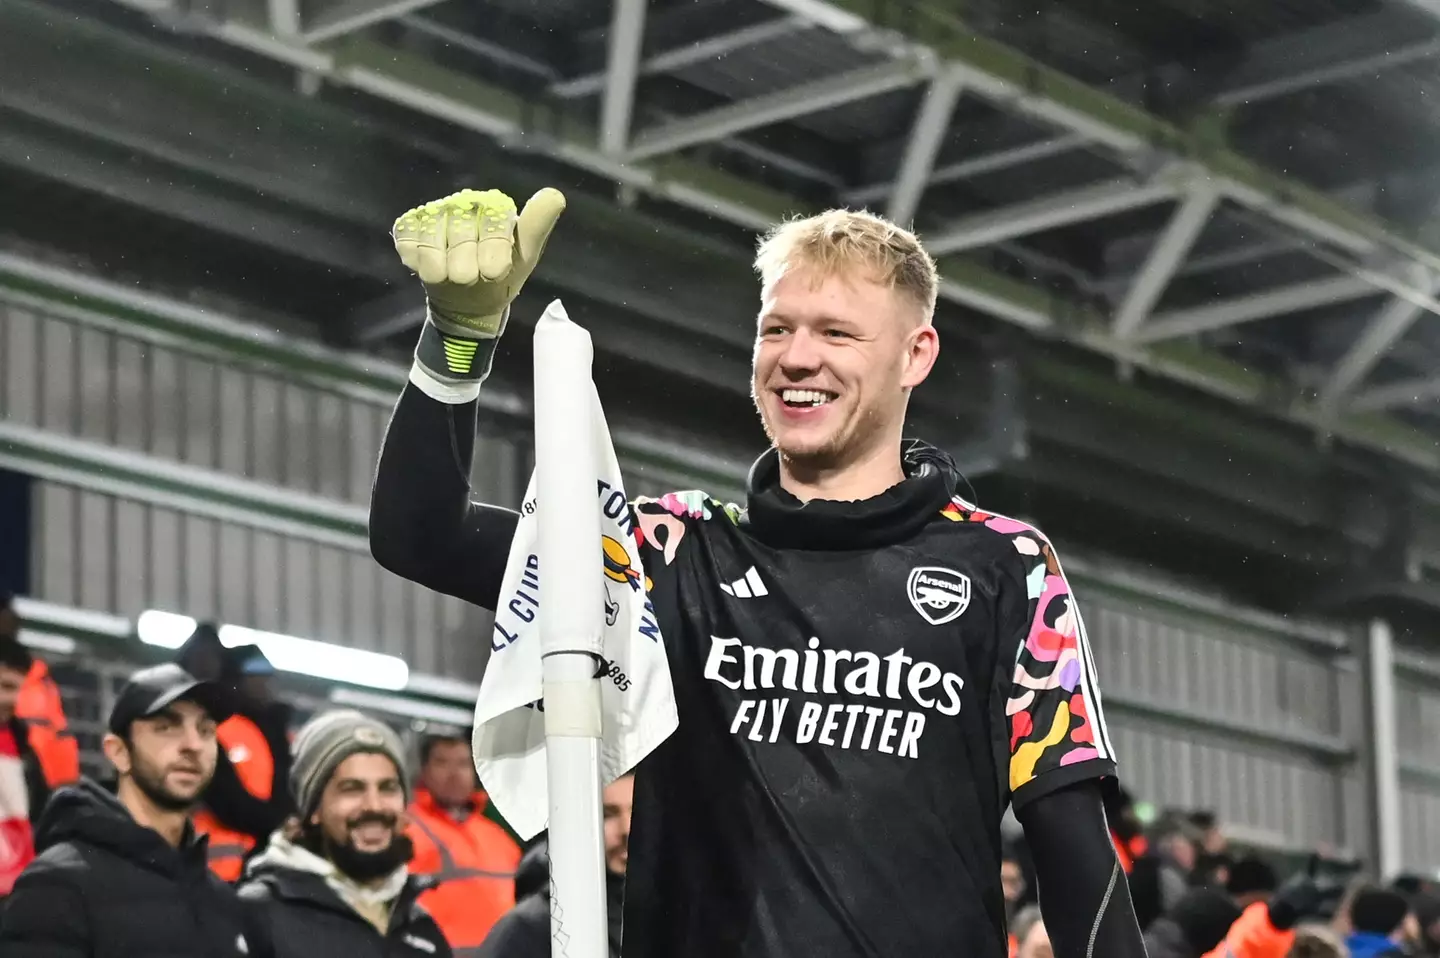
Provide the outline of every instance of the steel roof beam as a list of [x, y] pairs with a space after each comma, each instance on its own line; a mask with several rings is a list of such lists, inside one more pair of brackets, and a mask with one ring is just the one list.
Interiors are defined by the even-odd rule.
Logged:
[[911, 222], [930, 179], [934, 164], [950, 126], [955, 106], [963, 91], [963, 81], [960, 72], [947, 69], [939, 72], [931, 81], [913, 123], [908, 143], [889, 200], [887, 215], [892, 221], [903, 224]]
[[1149, 71], [1133, 73], [1107, 84], [1108, 89], [1135, 102], [1158, 75], [1161, 81], [1185, 82], [1191, 77], [1211, 73], [1220, 79], [1212, 103], [1218, 106], [1253, 104], [1326, 85], [1369, 76], [1440, 55], [1440, 37], [1417, 35], [1415, 24], [1398, 22], [1391, 10], [1296, 31], [1253, 45], [1238, 68], [1213, 60], [1196, 64], [1167, 63]]
[[608, 55], [605, 87], [601, 107], [600, 150], [607, 156], [617, 158], [624, 154], [630, 134], [632, 112], [644, 37], [644, 28], [647, 0], [613, 0], [612, 17], [608, 38]]
[[[1065, 134], [1021, 145], [993, 151], [934, 168], [927, 183], [931, 186], [968, 179], [1062, 154], [1082, 147], [1087, 141], [1078, 135]], [[848, 191], [845, 195], [846, 201], [853, 204], [866, 204], [885, 197], [895, 188], [891, 180]]]
[[906, 58], [863, 67], [837, 76], [825, 77], [777, 92], [730, 104], [645, 131], [637, 137], [629, 153], [631, 161], [646, 159], [766, 126], [917, 84], [931, 74], [931, 66], [922, 58]]
[[929, 251], [936, 256], [975, 248], [1076, 223], [1097, 219], [1173, 199], [1178, 192], [1177, 187], [1162, 177], [1146, 184], [1124, 179], [1079, 188], [967, 217], [934, 234], [925, 242]]
[[[907, 0], [888, 20], [908, 24], [909, 35], [866, 19], [878, 9], [868, 0], [765, 0], [794, 13], [797, 5], [810, 8], [812, 17], [847, 24], [842, 32], [859, 33], [868, 25], [887, 30], [894, 49], [933, 57], [966, 68], [966, 90], [983, 96], [1003, 109], [1083, 135], [1097, 144], [1133, 158], [1160, 155], [1197, 157], [1225, 197], [1283, 224], [1359, 257], [1397, 255], [1440, 271], [1440, 254], [1402, 237], [1380, 221], [1348, 208], [1314, 189], [1274, 173], [1232, 151], [1218, 150], [1195, 134], [1096, 89], [977, 32], [958, 17], [930, 3]], [[1432, 312], [1440, 311], [1440, 304], [1423, 292], [1406, 288], [1403, 295], [1421, 296]], [[1347, 268], [1360, 278], [1369, 274], [1362, 267]], [[1438, 6], [1440, 0], [1409, 0]]]
[[1420, 377], [1377, 386], [1356, 394], [1346, 406], [1348, 410], [1365, 413], [1380, 412], [1402, 406], [1415, 405], [1440, 399], [1440, 377]]
[[302, 17], [300, 7], [300, 0], [267, 0], [267, 15], [271, 30], [280, 36], [290, 38], [298, 37], [302, 30]]
[[[586, 171], [634, 186], [657, 197], [755, 230], [766, 230], [788, 211], [808, 211], [810, 205], [699, 164], [679, 159], [667, 163], [663, 176], [644, 165], [615, 163], [598, 154], [591, 137], [583, 141], [561, 136], [525, 134], [526, 107], [521, 98], [427, 63], [417, 62], [413, 55], [352, 38], [342, 61], [331, 52], [288, 43], [237, 20], [197, 20], [192, 25], [218, 40], [269, 59], [316, 72], [335, 82], [510, 143], [537, 150]], [[1149, 350], [1118, 342], [1107, 332], [1094, 329], [1084, 309], [1071, 307], [1043, 291], [981, 268], [963, 259], [941, 262], [941, 297], [1010, 322], [1038, 329], [1052, 325], [1057, 314], [1066, 317], [1071, 338], [1080, 346], [1235, 403], [1254, 404], [1269, 393], [1272, 384], [1263, 376], [1216, 355], [1195, 356], [1186, 350]], [[1383, 434], [1348, 419], [1335, 424], [1334, 434], [1362, 446], [1378, 449], [1422, 468], [1440, 468], [1433, 441], [1398, 421]], [[1030, 109], [1043, 94], [1023, 91], [1005, 102], [1019, 113], [1067, 118], [1082, 110], [1073, 103], [1083, 95], [1108, 103], [1103, 94], [1081, 89], [1067, 104]], [[1013, 76], [1028, 76], [1042, 87], [1055, 74], [1036, 64], [1023, 65]], [[1113, 117], [1134, 124], [1138, 110], [1116, 102]], [[1282, 418], [1309, 424], [1312, 418], [1304, 408], [1281, 411]], [[153, 15], [151, 0], [114, 0]], [[1139, 134], [1124, 139], [1136, 148], [1149, 140]], [[985, 94], [993, 97], [999, 89], [1023, 89], [992, 84]]]
[[1171, 311], [1155, 316], [1151, 322], [1137, 330], [1133, 338], [1141, 343], [1154, 343], [1167, 339], [1220, 329], [1257, 320], [1360, 299], [1378, 293], [1376, 286], [1364, 280], [1348, 276], [1338, 276], [1328, 279], [1300, 283], [1220, 301], [1207, 306]]
[[408, 285], [359, 306], [352, 310], [346, 322], [349, 336], [356, 344], [365, 345], [381, 341], [409, 330], [416, 329], [425, 321], [428, 309], [424, 296]]
[[304, 42], [315, 43], [332, 39], [377, 23], [402, 16], [436, 4], [440, 0], [338, 0], [323, 7], [302, 30]]
[[1153, 247], [1145, 263], [1131, 284], [1115, 316], [1113, 327], [1114, 335], [1121, 339], [1129, 338], [1144, 322], [1187, 256], [1219, 203], [1219, 193], [1210, 184], [1203, 182], [1195, 185], [1173, 213], [1166, 227]]
[[[639, 75], [646, 76], [674, 73], [691, 66], [716, 60], [738, 50], [757, 45], [792, 34], [806, 26], [802, 20], [792, 17], [782, 17], [775, 20], [743, 28], [660, 53], [643, 60], [639, 67]], [[595, 72], [552, 83], [549, 91], [552, 95], [566, 99], [595, 95], [605, 89], [608, 75], [604, 72]]]
[[[1359, 385], [1390, 348], [1400, 340], [1425, 310], [1422, 306], [1404, 298], [1396, 297], [1379, 309], [1368, 321], [1364, 330], [1335, 366], [1330, 376], [1320, 391], [1319, 401], [1322, 408], [1333, 410]], [[1440, 293], [1440, 284], [1417, 269], [1411, 279], [1417, 285], [1430, 284], [1436, 293]]]

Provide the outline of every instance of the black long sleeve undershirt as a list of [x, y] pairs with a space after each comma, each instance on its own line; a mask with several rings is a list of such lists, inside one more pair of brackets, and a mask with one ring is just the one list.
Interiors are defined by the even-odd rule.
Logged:
[[1119, 865], [1104, 812], [1100, 783], [1090, 780], [1044, 795], [1017, 810], [1035, 866], [1042, 915], [1056, 958], [1145, 958], [1146, 951], [1131, 902], [1127, 879]]
[[512, 539], [518, 526], [518, 514], [510, 509], [471, 501], [470, 472], [474, 450], [479, 402], [450, 405], [431, 399], [412, 384], [407, 384], [396, 406], [385, 436], [370, 505], [369, 537], [372, 554], [382, 567], [410, 581], [494, 611]]

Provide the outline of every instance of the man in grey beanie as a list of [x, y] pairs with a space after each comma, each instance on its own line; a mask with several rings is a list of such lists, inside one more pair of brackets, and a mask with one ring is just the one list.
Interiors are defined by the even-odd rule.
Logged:
[[416, 900], [434, 880], [409, 874], [407, 866], [414, 849], [405, 834], [405, 811], [410, 795], [402, 742], [391, 727], [351, 709], [318, 714], [297, 733], [292, 745], [291, 783], [297, 818], [271, 838], [266, 850], [250, 861], [238, 890], [263, 954], [281, 958], [397, 958], [423, 955], [427, 958], [449, 958], [452, 952], [439, 928]]

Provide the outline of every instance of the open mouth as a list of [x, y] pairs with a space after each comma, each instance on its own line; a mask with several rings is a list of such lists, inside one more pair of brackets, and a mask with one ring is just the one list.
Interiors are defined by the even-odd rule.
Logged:
[[351, 830], [352, 837], [357, 845], [371, 846], [388, 842], [393, 834], [393, 827], [389, 824], [378, 822], [368, 822], [354, 826]]
[[817, 408], [831, 402], [836, 398], [835, 394], [824, 390], [789, 388], [778, 390], [781, 399], [785, 406], [796, 409]]

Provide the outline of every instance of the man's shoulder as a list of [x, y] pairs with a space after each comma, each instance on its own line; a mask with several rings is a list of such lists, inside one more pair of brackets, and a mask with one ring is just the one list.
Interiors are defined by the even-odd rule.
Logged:
[[639, 497], [631, 501], [634, 534], [638, 545], [659, 552], [668, 566], [675, 561], [682, 541], [696, 536], [705, 538], [722, 529], [737, 529], [746, 519], [742, 506], [724, 502], [700, 490], [688, 490], [666, 494], [657, 498]]
[[1054, 548], [1045, 533], [1035, 524], [983, 508], [954, 494], [951, 499], [940, 511], [940, 517], [954, 524], [953, 529], [969, 531], [982, 529], [989, 533], [986, 537], [991, 543], [1003, 547], [1004, 551], [1018, 553], [1027, 565], [1054, 564]]
[[26, 873], [46, 880], [79, 882], [95, 868], [95, 859], [100, 851], [93, 846], [73, 839], [51, 844], [38, 854], [26, 867]]
[[744, 507], [733, 503], [727, 503], [701, 490], [686, 490], [668, 493], [659, 497], [637, 497], [631, 500], [631, 504], [636, 513], [643, 516], [666, 516], [688, 521], [705, 522], [718, 519], [737, 525], [743, 521], [745, 513]]

